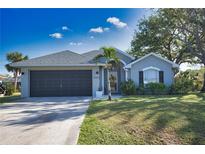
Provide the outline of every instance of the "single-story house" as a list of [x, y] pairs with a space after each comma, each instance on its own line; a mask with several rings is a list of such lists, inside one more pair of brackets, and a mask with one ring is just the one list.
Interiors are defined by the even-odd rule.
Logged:
[[[71, 51], [64, 51], [31, 59], [19, 62], [13, 63], [12, 62], [11, 66], [21, 68], [22, 75], [21, 76], [21, 91], [22, 97], [38, 97], [61, 96], [91, 96], [96, 97], [96, 91], [102, 91], [105, 95], [107, 91], [107, 71], [105, 68], [105, 59], [100, 59], [97, 63], [94, 59], [97, 55], [102, 53], [102, 50], [95, 50], [81, 54], [76, 53]], [[127, 53], [116, 48], [116, 54], [120, 61], [118, 64], [113, 63], [110, 72], [111, 89], [112, 93], [120, 93], [120, 83], [129, 79], [133, 80], [137, 86], [141, 83], [145, 84], [151, 82], [162, 82], [166, 85], [171, 85], [173, 81], [174, 75], [174, 68], [178, 68], [178, 65], [156, 54], [152, 53], [148, 54], [141, 58], [136, 59]]]
[[4, 82], [3, 81], [6, 77], [7, 76], [0, 75], [0, 83]]

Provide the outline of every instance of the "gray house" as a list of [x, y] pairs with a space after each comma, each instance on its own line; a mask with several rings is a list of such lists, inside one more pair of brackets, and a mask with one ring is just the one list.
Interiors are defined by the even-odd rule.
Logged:
[[[21, 79], [21, 91], [22, 97], [36, 97], [59, 96], [91, 96], [96, 97], [96, 93], [101, 90], [105, 95], [107, 91], [107, 77], [106, 79], [107, 72], [105, 68], [105, 64], [103, 58], [98, 61], [99, 62], [94, 61], [94, 57], [104, 51], [99, 50], [95, 50], [86, 53], [80, 54], [69, 51], [64, 51], [44, 56], [23, 61], [10, 64], [12, 66], [21, 68], [22, 72]], [[178, 65], [156, 54], [151, 53], [141, 58], [136, 60], [131, 56], [125, 52], [117, 49], [117, 56], [120, 60], [119, 64], [113, 64], [110, 73], [111, 89], [112, 93], [120, 93], [120, 83], [129, 79], [133, 80], [137, 86], [142, 83], [146, 84], [150, 82], [162, 82], [167, 85], [171, 85], [174, 77], [173, 68], [178, 68]]]

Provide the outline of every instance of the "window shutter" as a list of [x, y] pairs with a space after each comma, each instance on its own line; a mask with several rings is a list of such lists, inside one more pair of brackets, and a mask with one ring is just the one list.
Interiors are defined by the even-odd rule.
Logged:
[[163, 71], [159, 71], [159, 81], [160, 83], [164, 83], [164, 72]]
[[143, 71], [139, 71], [139, 85], [142, 86], [144, 82], [143, 79]]

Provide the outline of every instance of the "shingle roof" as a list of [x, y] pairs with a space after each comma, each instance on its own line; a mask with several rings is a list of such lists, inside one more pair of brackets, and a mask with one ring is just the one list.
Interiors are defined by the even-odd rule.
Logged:
[[72, 52], [73, 51], [65, 50], [67, 51], [62, 51], [60, 52], [47, 55], [35, 58], [34, 58], [27, 60], [14, 63], [13, 63], [10, 65], [16, 67], [31, 66], [61, 66], [74, 65], [81, 64], [79, 65], [87, 64], [91, 64], [89, 61], [80, 54]]
[[[95, 50], [81, 54], [76, 53], [68, 50], [64, 51], [59, 52], [35, 58], [10, 64], [12, 66], [17, 67], [36, 66], [66, 66], [89, 65], [96, 65], [96, 62], [92, 60], [96, 55], [100, 54], [104, 51], [100, 50]], [[103, 65], [105, 64], [99, 63], [97, 64], [99, 65]]]

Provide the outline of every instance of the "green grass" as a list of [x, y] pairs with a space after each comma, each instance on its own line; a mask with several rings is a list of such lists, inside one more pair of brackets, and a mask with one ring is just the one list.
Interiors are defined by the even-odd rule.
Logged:
[[133, 96], [116, 99], [110, 102], [108, 101], [93, 101], [88, 110], [84, 121], [81, 128], [78, 144], [205, 144], [205, 94], [188, 94], [190, 95], [178, 96]]
[[6, 96], [0, 97], [0, 104], [12, 102], [18, 99], [20, 99], [20, 95], [22, 94], [19, 93], [15, 93], [11, 96]]

